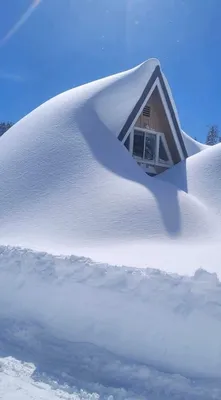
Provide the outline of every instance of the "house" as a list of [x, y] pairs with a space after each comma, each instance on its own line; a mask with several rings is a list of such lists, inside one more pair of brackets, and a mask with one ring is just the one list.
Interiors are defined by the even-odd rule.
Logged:
[[188, 157], [188, 155], [179, 123], [177, 113], [166, 81], [159, 65], [157, 65], [150, 76], [141, 96], [132, 111], [118, 136], [118, 138], [124, 145], [132, 155], [137, 162], [144, 170], [148, 174], [153, 176], [162, 172]]

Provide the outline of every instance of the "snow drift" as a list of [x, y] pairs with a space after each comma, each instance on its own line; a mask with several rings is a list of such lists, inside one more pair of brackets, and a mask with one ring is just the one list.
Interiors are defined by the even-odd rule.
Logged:
[[[219, 218], [221, 210], [221, 143], [211, 147], [199, 154], [189, 158], [183, 163], [176, 165], [173, 169], [169, 170], [160, 176], [160, 179], [170, 182], [178, 186], [183, 190], [196, 198], [200, 198], [202, 203], [207, 207], [207, 213], [211, 210], [216, 214], [217, 218]], [[185, 183], [181, 178], [185, 169]]]
[[[74, 364], [85, 362], [84, 369], [76, 367], [74, 372], [88, 378], [93, 373], [94, 379], [103, 379], [105, 385], [119, 384], [118, 377], [123, 375], [126, 389], [114, 398], [121, 399], [156, 399], [152, 376], [157, 380], [159, 397], [167, 392], [169, 398], [194, 398], [206, 399], [211, 395], [215, 399], [220, 398], [220, 389], [202, 389], [202, 378], [221, 380], [221, 299], [219, 243], [221, 238], [220, 206], [221, 202], [220, 175], [221, 145], [206, 149], [183, 133], [189, 155], [189, 159], [154, 179], [146, 175], [116, 137], [141, 94], [147, 80], [157, 64], [157, 60], [150, 60], [132, 70], [73, 89], [48, 101], [11, 128], [1, 139], [0, 158], [1, 201], [0, 206], [1, 227], [0, 232], [0, 357], [4, 357], [3, 370], [7, 372], [8, 356], [43, 366], [43, 371], [51, 366], [59, 371], [59, 377], [66, 377], [67, 359], [63, 356], [78, 357]], [[189, 378], [178, 379], [177, 374], [172, 390], [165, 389], [168, 373], [182, 374]], [[95, 358], [88, 353], [77, 356], [79, 347], [86, 345], [96, 348]], [[73, 398], [100, 398], [91, 394], [77, 395]], [[104, 352], [106, 364], [97, 360], [97, 355]], [[120, 359], [112, 362], [113, 354]], [[93, 262], [79, 255], [93, 258]], [[68, 365], [73, 366], [73, 357]], [[20, 365], [12, 361], [17, 369]]]
[[192, 138], [183, 131], [182, 132], [182, 133], [184, 141], [187, 151], [188, 155], [191, 156], [200, 152], [208, 148], [209, 148], [209, 146], [204, 144], [200, 143]]
[[[55, 363], [56, 352], [51, 351], [52, 343], [63, 343], [63, 354], [68, 353], [70, 357], [84, 342], [138, 363], [149, 365], [165, 372], [174, 373], [196, 378], [221, 378], [221, 285], [215, 274], [211, 274], [199, 269], [193, 277], [171, 276], [156, 270], [127, 268], [94, 263], [86, 259], [74, 257], [55, 257], [48, 254], [0, 247], [0, 315], [1, 327], [0, 340], [5, 333], [5, 343], [3, 348], [6, 353], [10, 342], [10, 355], [23, 356], [25, 361], [33, 361], [38, 364], [43, 361], [38, 358], [46, 356], [47, 362]], [[13, 341], [16, 345], [12, 352]], [[75, 351], [71, 350], [75, 342]], [[48, 339], [51, 344], [46, 346]]]
[[[88, 256], [100, 261], [137, 266], [145, 266], [168, 269], [172, 271], [177, 271], [177, 256], [182, 260], [180, 267], [181, 271], [191, 272], [200, 267], [208, 267], [208, 258], [212, 270], [220, 270], [216, 256], [212, 262], [210, 255], [214, 253], [213, 243], [220, 235], [220, 222], [213, 207], [204, 203], [203, 196], [195, 196], [182, 189], [187, 183], [185, 164], [179, 169], [176, 181], [183, 183], [183, 187], [146, 176], [116, 137], [141, 94], [147, 80], [157, 64], [157, 60], [150, 60], [145, 63], [129, 71], [79, 87], [57, 96], [41, 106], [15, 125], [1, 138], [0, 155], [1, 202], [0, 209], [1, 223], [0, 240], [2, 244], [33, 248], [58, 254], [72, 254]], [[219, 183], [215, 181], [211, 189], [213, 193]], [[188, 252], [186, 245], [187, 241], [193, 245]]]

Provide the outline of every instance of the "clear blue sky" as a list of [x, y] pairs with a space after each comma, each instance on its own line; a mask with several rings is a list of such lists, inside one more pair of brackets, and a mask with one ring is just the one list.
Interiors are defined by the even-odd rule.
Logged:
[[[213, 123], [221, 126], [221, 0], [40, 0], [8, 0], [0, 2], [1, 23], [0, 28], [0, 120], [11, 120], [15, 122], [46, 100], [63, 91], [86, 82], [130, 68], [151, 57], [159, 58], [163, 69], [169, 81], [178, 109], [183, 129], [204, 142], [208, 126]], [[36, 6], [31, 14], [17, 30], [13, 29], [32, 4]]]

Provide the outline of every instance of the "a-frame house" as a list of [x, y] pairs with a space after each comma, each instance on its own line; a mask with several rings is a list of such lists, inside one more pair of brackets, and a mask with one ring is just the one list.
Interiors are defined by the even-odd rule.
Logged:
[[129, 151], [140, 166], [150, 175], [155, 175], [160, 173], [188, 157], [176, 112], [165, 80], [159, 65], [157, 65], [147, 83], [141, 96], [118, 136], [118, 138], [125, 146]]

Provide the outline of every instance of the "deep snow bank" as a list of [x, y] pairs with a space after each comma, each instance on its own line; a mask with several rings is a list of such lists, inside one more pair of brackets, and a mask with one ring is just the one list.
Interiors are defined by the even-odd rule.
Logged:
[[[21, 331], [15, 329], [15, 335], [21, 339], [26, 325], [31, 324], [41, 328], [53, 344], [53, 338], [71, 343], [90, 343], [120, 356], [150, 365], [159, 369], [191, 376], [221, 378], [221, 285], [216, 275], [200, 270], [191, 278], [176, 275], [172, 276], [156, 270], [146, 270], [95, 264], [88, 260], [74, 257], [64, 258], [23, 250], [0, 247], [0, 302], [1, 336], [3, 332], [4, 320], [21, 321]], [[25, 333], [25, 340], [30, 341], [30, 334]], [[7, 338], [11, 341], [9, 328], [7, 328]], [[25, 342], [21, 349], [27, 348]], [[33, 350], [34, 341], [32, 336], [32, 346]]]
[[[207, 207], [201, 200], [201, 196], [193, 196], [180, 190], [180, 184], [174, 185], [146, 176], [116, 137], [125, 121], [139, 98], [151, 73], [157, 64], [157, 60], [150, 60], [135, 69], [73, 89], [52, 99], [34, 111], [14, 126], [1, 138], [0, 155], [0, 168], [1, 194], [0, 215], [1, 221], [0, 244], [27, 247], [59, 254], [82, 254], [99, 260], [127, 264], [129, 259], [133, 260], [132, 265], [136, 265], [138, 247], [142, 247], [142, 261], [137, 264], [163, 268], [165, 256], [171, 271], [177, 269], [177, 256], [188, 266], [194, 258], [191, 269], [208, 266], [198, 258], [199, 246], [207, 247], [208, 258], [213, 254], [210, 245], [220, 238], [221, 222], [214, 213], [213, 207]], [[184, 168], [179, 171], [178, 182], [186, 183], [186, 172]], [[218, 271], [217, 256], [210, 266]], [[190, 242], [193, 246], [191, 252], [187, 251]], [[115, 255], [115, 259], [111, 260], [107, 257]]]
[[187, 151], [188, 155], [191, 156], [200, 152], [208, 148], [209, 146], [206, 145], [199, 142], [195, 140], [184, 132], [183, 130], [182, 133], [184, 141]]
[[59, 400], [99, 400], [99, 397], [95, 394], [89, 394], [82, 391], [82, 392], [69, 393], [65, 390], [60, 389], [58, 385], [50, 385], [43, 382], [39, 382], [32, 378], [32, 374], [34, 374], [35, 368], [34, 364], [23, 363], [11, 358], [0, 359], [0, 398], [6, 400]]
[[[177, 165], [172, 169], [167, 171], [159, 176], [159, 179], [165, 181], [172, 183], [179, 187], [187, 193], [195, 197], [201, 199], [201, 203], [204, 204], [208, 212], [213, 209], [213, 213], [220, 217], [221, 209], [221, 143], [214, 146], [208, 146], [208, 148], [199, 154], [190, 157], [184, 162]], [[181, 178], [185, 172], [185, 181]]]
[[[63, 400], [164, 400], [175, 400], [179, 399], [192, 400], [220, 400], [221, 394], [221, 386], [219, 380], [209, 379], [204, 380], [200, 379], [189, 379], [177, 374], [168, 374], [154, 369], [145, 365], [132, 363], [125, 359], [120, 359], [109, 353], [95, 347], [94, 354], [86, 353], [79, 356], [78, 352], [66, 354], [66, 348], [63, 347], [55, 364], [53, 357], [47, 371], [43, 368], [33, 363], [20, 361], [11, 357], [0, 358], [0, 398], [7, 400], [54, 400], [58, 399]], [[39, 354], [45, 362], [49, 353], [44, 354], [45, 346]], [[67, 357], [64, 362], [62, 350]], [[77, 378], [80, 372], [81, 379]]]

